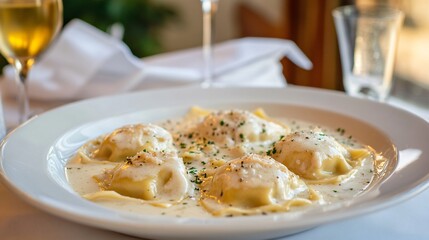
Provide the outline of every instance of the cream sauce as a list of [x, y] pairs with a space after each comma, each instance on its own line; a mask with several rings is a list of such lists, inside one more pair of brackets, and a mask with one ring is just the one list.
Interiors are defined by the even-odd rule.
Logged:
[[[192, 130], [197, 120], [184, 119], [169, 120], [158, 124], [172, 134], [174, 144], [178, 151], [178, 155], [183, 157], [188, 176], [194, 191], [190, 191], [188, 195], [179, 203], [167, 208], [156, 207], [146, 203], [142, 200], [129, 198], [96, 200], [97, 203], [107, 207], [133, 213], [149, 215], [163, 215], [181, 217], [187, 217], [208, 218], [213, 216], [199, 205], [199, 186], [200, 180], [197, 173], [207, 168], [216, 168], [226, 161], [247, 153], [266, 154], [278, 139], [273, 140], [267, 137], [265, 141], [259, 141], [255, 144], [247, 141], [239, 147], [233, 146], [226, 142], [222, 145], [214, 144], [211, 140], [205, 139], [194, 140], [195, 134]], [[344, 182], [336, 184], [306, 184], [311, 188], [319, 192], [323, 200], [312, 205], [332, 203], [352, 198], [362, 193], [370, 184], [374, 176], [374, 163], [373, 158], [367, 157], [351, 178]], [[101, 191], [93, 177], [102, 173], [106, 170], [114, 168], [118, 163], [82, 163], [80, 157], [75, 157], [66, 165], [66, 172], [69, 183], [76, 192], [81, 196]], [[290, 128], [291, 132], [318, 128], [328, 135], [333, 137], [346, 147], [355, 148], [364, 148], [363, 144], [358, 142], [343, 129], [333, 129], [297, 120], [277, 119]], [[223, 133], [213, 126], [214, 135]], [[260, 128], [261, 133], [265, 130]], [[300, 210], [296, 208], [291, 211]], [[238, 123], [244, 125], [247, 123]]]

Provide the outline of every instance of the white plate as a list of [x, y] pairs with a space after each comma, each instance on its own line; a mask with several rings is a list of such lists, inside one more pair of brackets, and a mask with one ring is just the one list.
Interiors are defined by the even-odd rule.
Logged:
[[[257, 239], [278, 237], [298, 232], [322, 224], [378, 210], [412, 197], [423, 190], [428, 186], [429, 172], [429, 123], [409, 113], [384, 104], [349, 97], [336, 92], [295, 87], [284, 89], [234, 88], [205, 90], [193, 88], [144, 92], [88, 100], [72, 104], [50, 111], [35, 118], [18, 128], [4, 140], [1, 149], [1, 174], [7, 185], [28, 202], [55, 215], [84, 224], [147, 238], [214, 238]], [[141, 121], [152, 122], [171, 117], [183, 115], [189, 107], [195, 105], [213, 108], [239, 108], [250, 109], [262, 106], [271, 116], [296, 118], [334, 127], [341, 127], [360, 140], [372, 146], [379, 152], [384, 152], [391, 161], [386, 168], [386, 174], [366, 194], [354, 199], [310, 210], [261, 216], [204, 219], [178, 218], [163, 216], [151, 216], [120, 212], [105, 208], [85, 200], [73, 192], [66, 180], [64, 168], [67, 161], [81, 144], [90, 139], [124, 124]], [[396, 149], [399, 153], [399, 161], [396, 167]]]

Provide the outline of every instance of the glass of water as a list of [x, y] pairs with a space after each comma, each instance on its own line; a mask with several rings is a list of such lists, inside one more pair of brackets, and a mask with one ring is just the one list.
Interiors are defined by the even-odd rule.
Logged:
[[334, 9], [333, 14], [334, 20], [337, 33], [341, 59], [343, 75], [343, 81], [346, 92], [351, 96], [362, 97], [383, 102], [388, 97], [392, 84], [392, 78], [395, 55], [399, 32], [404, 18], [403, 13], [399, 10], [385, 6], [369, 6], [365, 7], [349, 6], [344, 6]]

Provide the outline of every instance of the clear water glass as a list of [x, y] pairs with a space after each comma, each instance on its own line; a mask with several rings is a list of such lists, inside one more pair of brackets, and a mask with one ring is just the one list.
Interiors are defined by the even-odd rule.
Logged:
[[350, 6], [338, 7], [333, 11], [333, 15], [339, 44], [343, 75], [343, 81], [346, 92], [352, 96], [367, 98], [382, 102], [386, 100], [389, 95], [392, 84], [392, 79], [395, 55], [399, 32], [404, 18], [403, 13], [399, 10], [385, 6], [370, 6], [364, 7]]

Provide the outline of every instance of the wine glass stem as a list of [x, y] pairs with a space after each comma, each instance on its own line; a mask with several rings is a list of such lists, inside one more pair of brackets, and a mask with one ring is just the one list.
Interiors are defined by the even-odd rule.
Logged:
[[19, 111], [19, 124], [23, 123], [24, 122], [29, 119], [29, 101], [26, 83], [29, 70], [33, 64], [34, 60], [30, 59], [26, 60], [15, 60], [13, 64], [15, 69], [16, 80], [18, 88], [18, 93], [17, 98], [19, 106], [18, 105]]
[[202, 5], [203, 17], [203, 48], [204, 70], [204, 74], [203, 78], [202, 87], [206, 88], [211, 87], [212, 83], [213, 73], [212, 65], [213, 57], [213, 52], [212, 54], [213, 49], [214, 33], [215, 32], [214, 25], [214, 19], [217, 8], [218, 0], [201, 0]]

